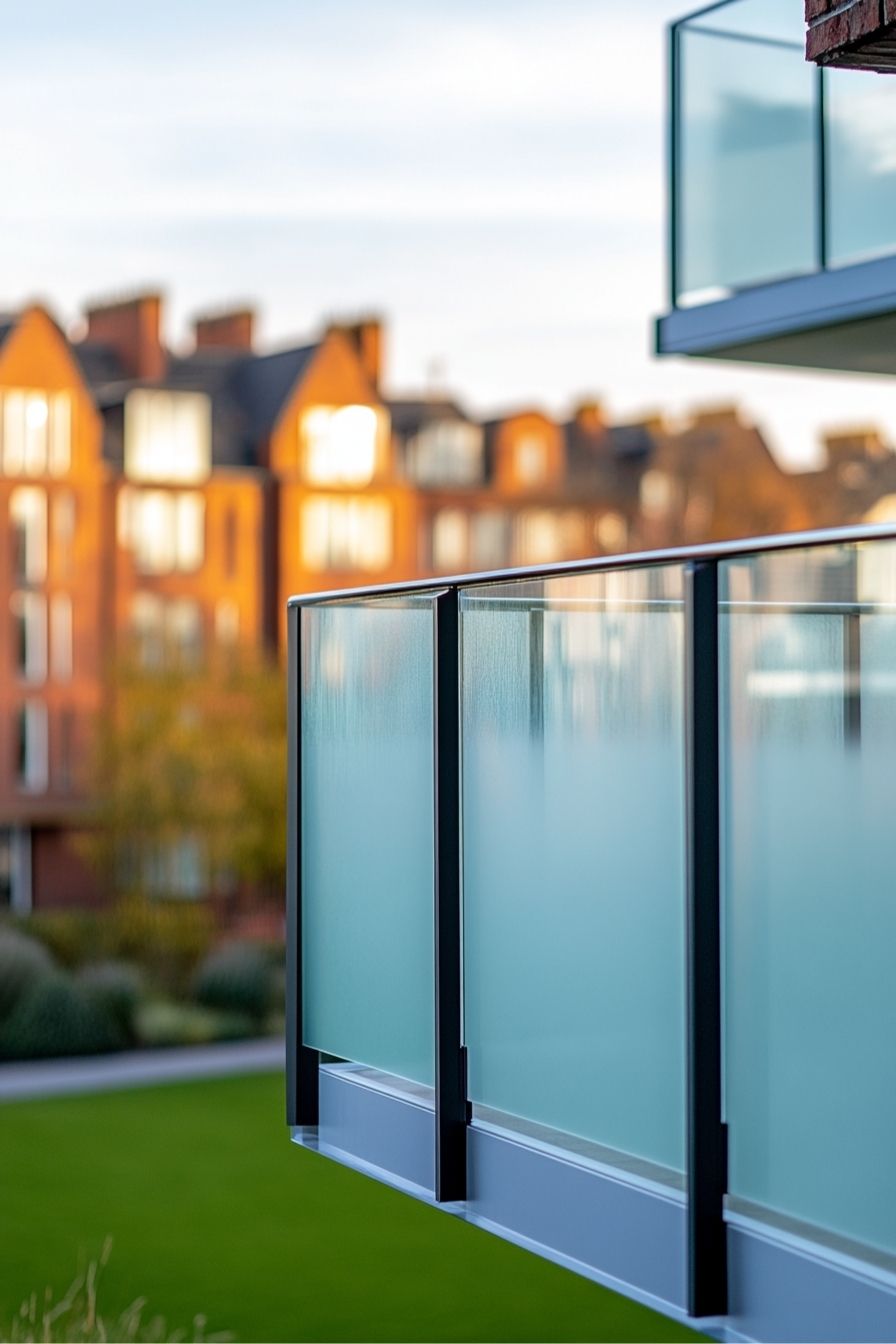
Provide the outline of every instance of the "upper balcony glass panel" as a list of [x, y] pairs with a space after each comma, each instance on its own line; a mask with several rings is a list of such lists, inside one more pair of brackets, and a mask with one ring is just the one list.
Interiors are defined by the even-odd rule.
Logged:
[[896, 285], [896, 82], [862, 72], [817, 68], [805, 60], [804, 0], [725, 0], [675, 24], [672, 30], [672, 161], [670, 255], [672, 312], [659, 321], [658, 351], [877, 372], [896, 372], [892, 351]]

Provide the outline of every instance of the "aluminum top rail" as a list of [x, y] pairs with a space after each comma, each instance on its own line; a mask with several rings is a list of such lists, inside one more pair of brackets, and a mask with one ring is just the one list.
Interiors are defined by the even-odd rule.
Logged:
[[449, 576], [438, 576], [378, 585], [365, 585], [290, 596], [288, 607], [295, 607], [390, 596], [410, 596], [454, 588], [558, 578], [597, 573], [752, 557], [757, 555], [814, 548], [854, 545], [874, 541], [896, 541], [896, 522], [790, 533], [709, 543], [693, 546], [618, 554], [540, 566], [524, 566]]

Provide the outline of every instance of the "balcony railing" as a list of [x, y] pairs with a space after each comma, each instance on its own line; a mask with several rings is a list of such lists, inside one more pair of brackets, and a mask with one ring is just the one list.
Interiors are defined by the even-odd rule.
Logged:
[[892, 968], [896, 934], [896, 533], [863, 528], [296, 599], [290, 603], [288, 1111], [294, 1137], [682, 1317], [715, 1318], [748, 1339], [896, 1339], [896, 993]]
[[[895, 304], [893, 268], [858, 265], [891, 257], [896, 250], [896, 89], [892, 81], [859, 71], [817, 68], [805, 60], [805, 0], [723, 0], [675, 23], [670, 30], [670, 201], [669, 268], [672, 312], [658, 324], [658, 347], [662, 353], [719, 354], [769, 362], [893, 372], [883, 331], [853, 332], [851, 341], [769, 345], [769, 340], [839, 322], [891, 315]], [[721, 301], [801, 278], [804, 284], [723, 309]], [[678, 310], [708, 309], [705, 319]], [[820, 287], [806, 281], [826, 278]]]

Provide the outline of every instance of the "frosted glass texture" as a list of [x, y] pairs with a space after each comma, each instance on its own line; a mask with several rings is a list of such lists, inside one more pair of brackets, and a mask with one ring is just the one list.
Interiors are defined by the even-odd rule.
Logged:
[[433, 603], [427, 599], [304, 608], [302, 612], [302, 882], [305, 1044], [428, 1086], [433, 1082], [433, 993], [434, 815], [433, 790]]
[[677, 204], [678, 216], [678, 289], [680, 294], [719, 289], [726, 291], [810, 271], [816, 267], [816, 220], [817, 180], [815, 116], [817, 104], [817, 73], [804, 59], [805, 36], [802, 0], [765, 0], [760, 4], [747, 0], [682, 24], [678, 29], [679, 83]]
[[462, 592], [465, 993], [465, 1030], [472, 1101], [682, 1172], [684, 1164], [684, 891], [682, 621], [679, 568], [496, 585]]
[[722, 591], [733, 605], [723, 608], [724, 910], [726, 933], [726, 1109], [730, 1130], [730, 1190], [733, 1197], [852, 1243], [892, 1255], [896, 1250], [896, 1051], [894, 812], [896, 793], [896, 546], [879, 542], [858, 548], [830, 548], [729, 562], [722, 567]]
[[859, 71], [831, 70], [825, 72], [827, 129], [828, 235], [830, 261], [834, 264], [852, 262], [893, 251], [896, 246], [896, 88], [890, 81]]

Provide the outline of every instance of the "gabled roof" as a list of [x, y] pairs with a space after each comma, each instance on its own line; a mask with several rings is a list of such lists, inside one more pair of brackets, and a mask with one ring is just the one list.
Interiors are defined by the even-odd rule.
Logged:
[[245, 355], [234, 367], [229, 382], [229, 389], [242, 408], [250, 435], [256, 442], [269, 435], [295, 386], [304, 375], [319, 348], [319, 344], [311, 344], [264, 356]]
[[103, 388], [125, 381], [125, 375], [118, 357], [110, 347], [105, 345], [83, 342], [70, 343], [71, 351], [82, 372], [84, 378], [95, 394], [101, 394]]
[[0, 313], [0, 345], [2, 345], [17, 323], [18, 317], [14, 314]]

